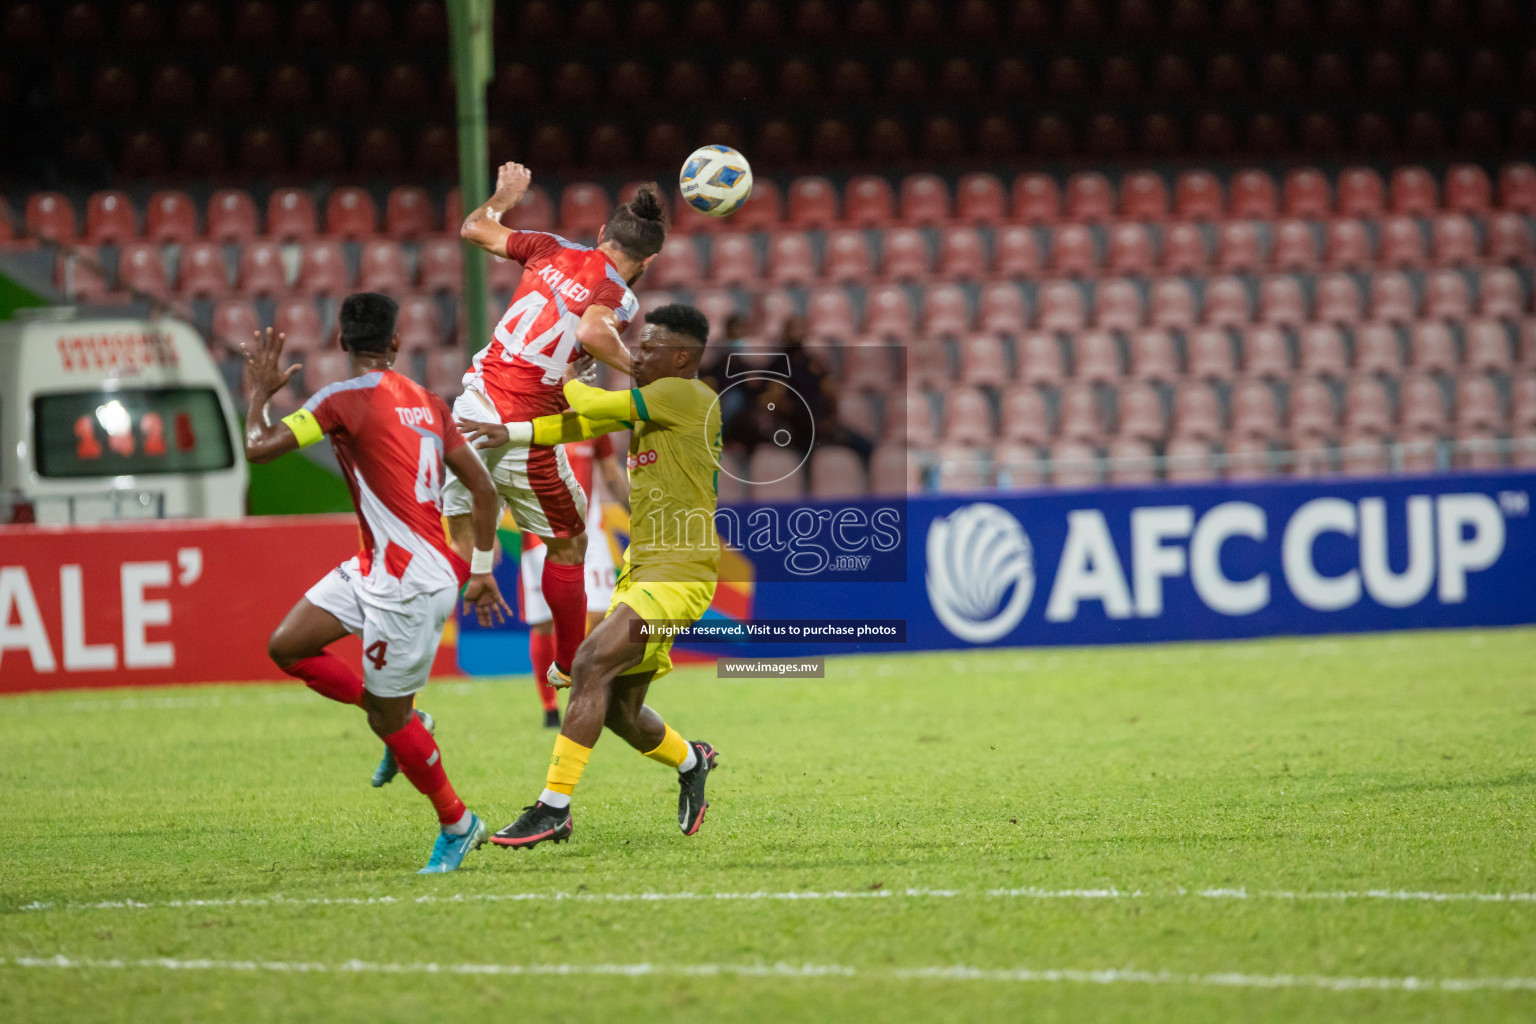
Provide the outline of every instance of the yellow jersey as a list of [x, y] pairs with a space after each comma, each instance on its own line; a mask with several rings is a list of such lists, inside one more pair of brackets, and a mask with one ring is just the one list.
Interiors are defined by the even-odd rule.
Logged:
[[629, 392], [635, 421], [628, 452], [631, 509], [630, 542], [622, 575], [637, 582], [716, 583], [721, 552], [715, 526], [721, 445], [721, 426], [718, 396], [708, 385], [695, 378], [665, 377]]

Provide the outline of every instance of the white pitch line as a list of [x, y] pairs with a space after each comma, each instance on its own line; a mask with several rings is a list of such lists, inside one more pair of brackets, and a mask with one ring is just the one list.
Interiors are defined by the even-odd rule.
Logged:
[[592, 964], [380, 963], [353, 959], [341, 962], [149, 958], [143, 959], [72, 958], [61, 954], [51, 957], [0, 958], [0, 965], [23, 969], [217, 971], [246, 973], [525, 976], [603, 976], [636, 977], [659, 976], [783, 978], [866, 978], [913, 981], [1062, 983], [1106, 985], [1127, 984], [1272, 989], [1312, 989], [1336, 992], [1363, 991], [1449, 992], [1460, 993], [1483, 990], [1536, 991], [1536, 977], [1421, 978], [1414, 976], [1337, 976], [1300, 974], [1198, 973], [1128, 969], [992, 969], [963, 966], [937, 966], [902, 968], [863, 968], [832, 964], [684, 964], [672, 963]]
[[394, 895], [346, 897], [290, 897], [279, 894], [266, 897], [193, 898], [153, 901], [130, 899], [83, 902], [35, 901], [15, 909], [25, 912], [60, 910], [142, 910], [301, 906], [393, 906], [487, 902], [551, 902], [656, 903], [685, 901], [808, 902], [901, 898], [922, 899], [1086, 900], [1169, 899], [1307, 901], [1343, 902], [1352, 901], [1536, 904], [1536, 893], [1441, 892], [1395, 889], [1332, 891], [1276, 891], [1235, 888], [1180, 889], [1162, 892], [1137, 889], [1101, 888], [1048, 889], [1025, 887], [978, 890], [919, 888], [866, 890], [634, 893], [545, 892]]

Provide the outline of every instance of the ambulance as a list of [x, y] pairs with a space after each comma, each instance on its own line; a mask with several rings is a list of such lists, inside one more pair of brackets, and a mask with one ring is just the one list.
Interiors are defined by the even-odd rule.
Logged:
[[249, 476], [240, 443], [240, 422], [224, 379], [197, 331], [177, 319], [80, 319], [69, 306], [17, 311], [13, 320], [0, 322], [0, 522], [59, 524], [170, 518], [222, 518], [244, 516]]

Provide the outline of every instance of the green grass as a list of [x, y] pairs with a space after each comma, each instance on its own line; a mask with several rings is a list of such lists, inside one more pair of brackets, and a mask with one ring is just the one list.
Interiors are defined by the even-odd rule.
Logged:
[[[289, 685], [30, 695], [0, 700], [0, 1018], [7, 1021], [268, 1019], [427, 1020], [465, 1012], [535, 1019], [894, 1020], [1530, 1020], [1536, 991], [1363, 991], [1189, 984], [1188, 975], [1489, 979], [1536, 977], [1536, 902], [1276, 898], [1262, 893], [1387, 889], [1461, 893], [1536, 893], [1535, 630], [1509, 630], [1232, 644], [833, 659], [825, 681], [718, 681], [710, 670], [681, 670], [657, 686], [652, 701], [684, 734], [714, 741], [723, 755], [702, 834], [686, 840], [675, 829], [675, 787], [665, 770], [605, 736], [579, 789], [573, 842], [526, 852], [481, 850], [454, 876], [418, 878], [434, 829], [428, 806], [403, 780], [379, 792], [366, 785], [379, 748], [360, 716]], [[433, 686], [425, 693], [458, 791], [497, 828], [537, 794], [550, 747], [528, 679]], [[855, 972], [836, 976], [531, 976], [23, 967], [15, 957], [464, 965], [837, 965]], [[903, 971], [961, 965], [985, 970], [1120, 969], [1172, 972], [1165, 984], [908, 978]], [[833, 890], [891, 895], [819, 900], [449, 900], [488, 894], [778, 893]], [[1120, 899], [1031, 898], [988, 891], [1117, 888]], [[165, 906], [170, 900], [264, 899], [251, 905]], [[388, 897], [397, 903], [315, 903], [316, 898]], [[1247, 899], [1201, 897], [1209, 887], [1246, 889]], [[132, 899], [152, 906], [127, 909], [79, 905]], [[906, 895], [907, 888], [960, 890], [956, 895]]]

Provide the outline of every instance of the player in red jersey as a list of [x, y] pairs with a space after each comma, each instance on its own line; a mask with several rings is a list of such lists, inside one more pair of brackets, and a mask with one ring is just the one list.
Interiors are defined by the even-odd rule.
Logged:
[[[494, 330], [491, 344], [475, 358], [453, 412], [460, 421], [514, 422], [560, 412], [567, 406], [560, 386], [568, 366], [585, 353], [627, 375], [633, 371], [630, 356], [620, 337], [639, 309], [631, 288], [663, 246], [667, 229], [656, 185], [644, 185], [632, 201], [615, 208], [592, 249], [552, 234], [507, 229], [500, 218], [526, 194], [531, 175], [523, 165], [508, 162], [499, 169], [496, 190], [487, 202], [466, 216], [460, 236], [494, 255], [522, 262], [525, 271], [510, 306]], [[542, 540], [548, 549], [540, 581], [554, 621], [555, 651], [549, 679], [568, 686], [571, 663], [586, 630], [584, 575], [586, 502], [560, 447], [503, 447], [479, 452], [520, 528]], [[464, 552], [469, 544], [468, 497], [462, 486], [449, 482], [443, 500], [455, 549]]]
[[[603, 527], [595, 476], [599, 471], [606, 498], [628, 509], [628, 484], [626, 471], [618, 459], [609, 434], [592, 439], [569, 442], [561, 446], [578, 483], [587, 499], [588, 542], [584, 562], [584, 578], [588, 631], [606, 615], [616, 583], [616, 568], [610, 541]], [[545, 713], [545, 727], [558, 729], [561, 724], [555, 688], [546, 679], [555, 656], [555, 640], [551, 611], [543, 596], [542, 577], [548, 549], [540, 538], [530, 535], [524, 539], [519, 578], [519, 611], [524, 622], [530, 625], [529, 646], [534, 678]]]
[[[278, 368], [284, 337], [269, 328], [246, 353], [251, 394], [244, 448], [249, 462], [263, 463], [329, 436], [350, 490], [360, 525], [362, 550], [322, 579], [294, 606], [269, 639], [269, 654], [278, 666], [329, 699], [362, 707], [374, 732], [384, 741], [391, 761], [435, 806], [442, 829], [423, 873], [451, 872], [486, 839], [487, 829], [479, 817], [468, 810], [450, 785], [427, 716], [414, 710], [414, 695], [425, 685], [447, 618], [455, 612], [459, 587], [485, 626], [509, 612], [491, 575], [499, 511], [495, 489], [482, 463], [464, 442], [441, 399], [390, 369], [400, 346], [395, 330], [397, 303], [382, 294], [364, 293], [347, 297], [340, 310], [341, 345], [351, 356], [352, 377], [324, 388], [275, 426], [266, 419], [267, 404], [300, 367]], [[445, 542], [441, 516], [441, 481], [445, 464], [472, 494], [473, 557], [469, 565]], [[350, 632], [362, 635], [365, 663], [363, 678], [326, 647]]]

